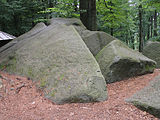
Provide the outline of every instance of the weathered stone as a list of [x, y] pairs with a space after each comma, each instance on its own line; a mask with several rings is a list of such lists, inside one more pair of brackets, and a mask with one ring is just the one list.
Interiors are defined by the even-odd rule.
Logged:
[[26, 76], [34, 80], [39, 82], [39, 87], [44, 89], [45, 93], [45, 97], [49, 98], [54, 102], [58, 104], [68, 103], [75, 102], [86, 102], [103, 101], [107, 99], [107, 95], [106, 86], [105, 80], [101, 73], [99, 66], [91, 53], [77, 32], [73, 26], [59, 25], [52, 24], [46, 28], [35, 35], [29, 38], [18, 43], [11, 48], [7, 50], [9, 51], [11, 50], [15, 52], [8, 52], [10, 54], [5, 54], [2, 58], [1, 55], [4, 55], [2, 52], [0, 55], [0, 62], [1, 68], [8, 72]]
[[34, 26], [31, 30], [26, 33], [25, 33], [22, 35], [16, 38], [4, 46], [0, 48], [0, 55], [1, 53], [0, 57], [3, 58], [4, 57], [5, 59], [5, 55], [9, 54], [9, 52], [15, 51], [13, 50], [20, 47], [21, 46], [17, 47], [12, 47], [15, 45], [19, 42], [22, 42], [22, 40], [25, 40], [35, 35], [47, 27], [44, 23], [38, 23], [38, 24]]
[[0, 82], [0, 90], [3, 86], [3, 84], [1, 79]]
[[52, 25], [62, 24], [61, 25], [63, 24], [68, 26], [73, 25], [76, 29], [80, 35], [81, 35], [84, 30], [86, 30], [86, 28], [83, 24], [80, 19], [74, 18], [53, 18], [49, 20], [49, 23]]
[[98, 31], [91, 31], [86, 29], [86, 28], [80, 20], [75, 18], [53, 18], [50, 20], [50, 24], [54, 25], [59, 24], [63, 24], [69, 26], [69, 25], [73, 25], [76, 29], [86, 44], [88, 48], [89, 48], [91, 52], [94, 56], [98, 54], [98, 53], [101, 49], [112, 41], [116, 39], [112, 36], [104, 32]]
[[44, 23], [41, 22], [41, 23], [36, 24], [31, 30], [18, 37], [15, 39], [13, 40], [17, 41], [25, 39], [33, 36], [43, 30], [47, 27]]
[[94, 31], [84, 30], [81, 34], [82, 38], [90, 50], [93, 55], [96, 56], [100, 51], [101, 50], [108, 44], [112, 41], [117, 39], [108, 34], [104, 32], [98, 31]]
[[160, 118], [160, 76], [157, 76], [154, 80], [150, 82], [150, 84], [143, 89], [139, 91], [132, 96], [128, 99], [126, 99], [126, 101], [132, 103], [139, 108], [148, 112]]
[[144, 48], [143, 53], [144, 55], [153, 60], [157, 62], [157, 66], [155, 67], [160, 68], [160, 42], [153, 42], [149, 41]]
[[155, 68], [156, 62], [146, 57], [140, 53], [131, 49], [125, 45], [125, 44], [118, 40], [114, 40], [106, 46], [97, 54], [96, 58], [98, 63], [99, 63], [102, 73], [103, 74], [105, 78], [107, 83], [110, 83], [118, 81], [134, 76], [141, 75], [147, 73], [152, 73]]

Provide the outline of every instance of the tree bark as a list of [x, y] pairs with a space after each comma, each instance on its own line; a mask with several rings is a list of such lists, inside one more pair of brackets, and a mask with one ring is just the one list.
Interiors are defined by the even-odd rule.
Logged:
[[80, 18], [82, 22], [87, 28], [87, 29], [92, 30], [97, 30], [96, 17], [96, 0], [80, 0]]
[[126, 34], [126, 44], [129, 45], [128, 34]]
[[151, 20], [150, 16], [148, 19], [148, 25], [147, 36], [147, 40], [151, 39], [150, 38], [150, 25], [151, 27], [150, 22], [150, 18]]
[[51, 0], [48, 0], [48, 7], [51, 8], [53, 7], [53, 4]]
[[139, 23], [140, 21], [139, 28], [139, 52], [142, 52], [143, 50], [143, 39], [142, 26], [142, 5], [139, 5]]
[[112, 27], [111, 30], [111, 36], [113, 36], [114, 32]]
[[[106, 4], [106, 0], [103, 0], [104, 3], [106, 8], [109, 9], [111, 14], [113, 14], [113, 12], [112, 7], [108, 7], [107, 2]], [[114, 30], [112, 26], [110, 28], [110, 33], [112, 37], [114, 33]], [[113, 4], [111, 0], [109, 3], [109, 6], [113, 6]], [[111, 22], [112, 23], [113, 23], [112, 19]]]
[[155, 9], [154, 18], [154, 36], [157, 36], [157, 11]]
[[135, 40], [133, 36], [131, 36], [132, 48], [134, 51], [135, 47], [134, 42]]
[[151, 21], [150, 19], [151, 25], [151, 39], [153, 36], [153, 16], [151, 16]]

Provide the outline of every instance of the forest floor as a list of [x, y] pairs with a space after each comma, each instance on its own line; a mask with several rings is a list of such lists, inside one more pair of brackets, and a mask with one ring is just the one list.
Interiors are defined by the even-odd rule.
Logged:
[[42, 91], [36, 89], [36, 83], [34, 83], [30, 80], [26, 78], [7, 74], [8, 73], [0, 72], [0, 79], [3, 83], [3, 86], [0, 86], [0, 120], [158, 120], [158, 119], [146, 112], [140, 110], [131, 104], [125, 102], [125, 99], [129, 97], [139, 90], [145, 87], [155, 76], [160, 75], [160, 69], [156, 69], [153, 74], [149, 74], [145, 75], [114, 83], [107, 85], [109, 99], [107, 101], [96, 103], [77, 103], [61, 105], [57, 105], [48, 100], [44, 98]]

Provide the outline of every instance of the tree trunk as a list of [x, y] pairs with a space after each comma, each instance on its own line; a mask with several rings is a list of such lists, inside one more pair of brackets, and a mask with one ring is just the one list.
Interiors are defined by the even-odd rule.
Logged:
[[131, 36], [132, 45], [132, 49], [135, 50], [135, 46], [134, 43], [135, 39], [132, 37]]
[[126, 44], [129, 45], [128, 36], [128, 34], [126, 34]]
[[155, 9], [154, 18], [154, 36], [157, 36], [157, 11]]
[[153, 16], [151, 16], [151, 39], [153, 36]]
[[143, 41], [142, 28], [142, 5], [139, 5], [139, 23], [140, 21], [139, 28], [139, 52], [142, 52], [143, 50]]
[[48, 0], [48, 7], [51, 8], [53, 7], [53, 4], [51, 0]]
[[83, 23], [87, 28], [87, 29], [92, 30], [96, 30], [97, 29], [96, 18], [96, 0], [80, 0], [80, 18]]
[[148, 25], [147, 36], [147, 40], [149, 40], [150, 36], [150, 28], [151, 24], [150, 26], [150, 20], [151, 18], [149, 16], [148, 21]]
[[111, 28], [111, 36], [113, 36], [113, 32], [114, 34], [113, 28]]

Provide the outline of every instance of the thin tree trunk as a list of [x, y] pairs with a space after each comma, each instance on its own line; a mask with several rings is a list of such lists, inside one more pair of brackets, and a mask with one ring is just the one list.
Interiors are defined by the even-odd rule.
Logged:
[[154, 36], [157, 36], [157, 11], [155, 9], [154, 18]]
[[151, 39], [150, 38], [150, 25], [151, 27], [150, 22], [150, 18], [151, 20], [150, 16], [148, 20], [148, 25], [147, 36], [147, 40]]
[[[111, 28], [111, 36], [113, 36], [114, 32], [114, 30], [112, 26]], [[111, 6], [110, 11], [110, 13], [113, 14], [113, 10]], [[112, 1], [111, 0], [110, 2], [109, 2], [112, 7], [113, 5]], [[113, 24], [113, 20], [111, 20], [112, 25]]]
[[110, 30], [111, 30], [111, 36], [113, 36], [114, 32], [112, 27]]
[[[106, 0], [103, 0], [104, 3], [106, 8], [109, 9], [111, 14], [113, 14], [113, 11], [111, 7], [108, 7], [107, 3], [106, 5]], [[114, 31], [112, 30], [114, 30], [112, 26], [110, 29], [110, 33], [113, 37]], [[113, 6], [113, 4], [111, 0], [109, 3], [110, 6]], [[113, 21], [110, 22], [113, 23]]]
[[132, 37], [134, 36], [131, 37], [132, 47], [134, 51], [135, 47], [134, 43], [135, 39]]
[[53, 4], [51, 0], [48, 0], [48, 7], [51, 8], [53, 7]]
[[153, 36], [153, 16], [151, 16], [151, 39]]
[[139, 8], [139, 23], [140, 21], [139, 28], [139, 52], [142, 52], [143, 50], [143, 39], [142, 26], [142, 5], [140, 5]]
[[128, 34], [126, 34], [126, 44], [129, 45], [128, 36]]

